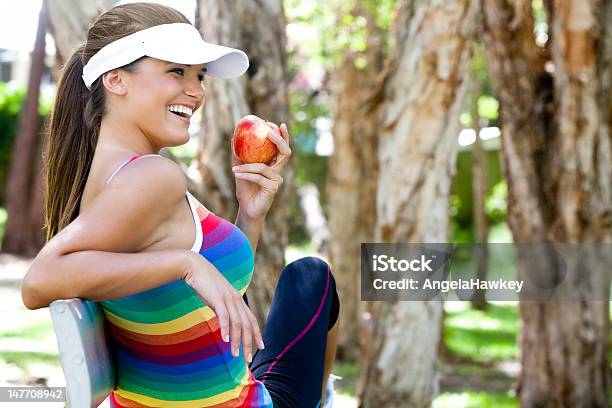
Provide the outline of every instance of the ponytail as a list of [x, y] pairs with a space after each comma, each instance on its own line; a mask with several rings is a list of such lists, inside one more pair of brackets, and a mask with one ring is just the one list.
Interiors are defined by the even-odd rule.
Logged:
[[104, 94], [100, 86], [97, 98], [87, 89], [81, 77], [84, 64], [82, 59], [83, 45], [69, 57], [58, 84], [56, 98], [51, 114], [46, 146], [43, 156], [45, 184], [45, 224], [47, 241], [78, 216], [82, 194], [86, 183], [96, 147], [104, 104]]

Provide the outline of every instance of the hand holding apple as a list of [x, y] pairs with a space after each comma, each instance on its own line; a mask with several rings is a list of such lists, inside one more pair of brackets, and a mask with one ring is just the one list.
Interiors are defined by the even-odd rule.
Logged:
[[[253, 115], [248, 115], [239, 121], [232, 139], [232, 168], [236, 181], [236, 193], [241, 213], [253, 220], [265, 217], [273, 201], [276, 194], [283, 182], [282, 174], [292, 152], [289, 146], [289, 135], [287, 127], [284, 123], [279, 127], [271, 122], [267, 122]], [[261, 135], [253, 137], [254, 132]]]

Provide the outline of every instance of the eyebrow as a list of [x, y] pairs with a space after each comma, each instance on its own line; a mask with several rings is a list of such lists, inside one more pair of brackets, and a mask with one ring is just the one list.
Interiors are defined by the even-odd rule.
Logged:
[[[174, 64], [182, 65], [187, 67], [191, 67], [191, 65], [187, 64], [183, 64], [171, 62], [166, 61], [165, 65], [169, 65]], [[207, 73], [207, 69], [208, 68], [204, 67], [199, 71]]]

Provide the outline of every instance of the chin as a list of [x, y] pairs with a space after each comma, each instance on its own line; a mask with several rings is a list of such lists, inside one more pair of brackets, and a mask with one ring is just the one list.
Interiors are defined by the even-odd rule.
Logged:
[[190, 138], [189, 134], [187, 132], [186, 135], [180, 138], [173, 138], [172, 140], [168, 141], [167, 146], [170, 147], [182, 146], [189, 142]]

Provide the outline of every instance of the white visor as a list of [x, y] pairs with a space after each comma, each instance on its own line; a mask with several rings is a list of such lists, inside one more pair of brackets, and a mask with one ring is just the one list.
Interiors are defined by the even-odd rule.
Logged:
[[170, 62], [182, 64], [206, 64], [207, 75], [225, 78], [231, 78], [241, 75], [247, 70], [249, 63], [247, 55], [241, 50], [210, 43], [203, 40], [199, 32], [193, 25], [185, 23], [173, 23], [155, 26], [126, 36], [107, 45], [93, 55], [83, 69], [83, 79], [88, 89], [95, 80], [103, 74], [109, 71], [126, 65], [142, 57], [147, 56]]

